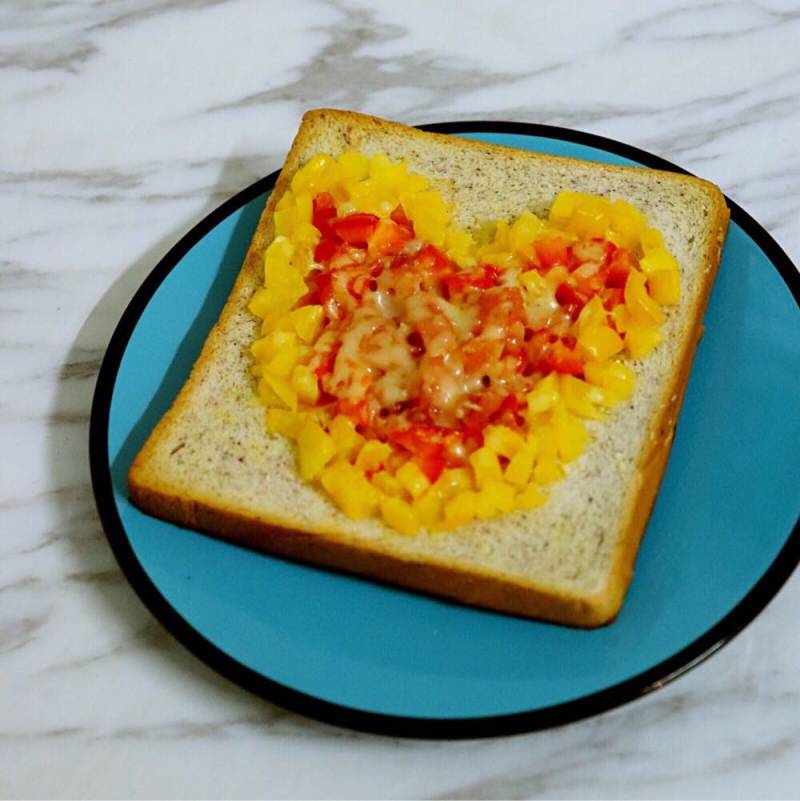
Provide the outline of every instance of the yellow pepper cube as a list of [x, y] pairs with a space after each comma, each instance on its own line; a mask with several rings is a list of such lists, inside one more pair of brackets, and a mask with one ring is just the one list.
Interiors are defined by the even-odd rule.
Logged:
[[665, 250], [665, 243], [662, 234], [658, 229], [652, 228], [647, 228], [642, 233], [640, 237], [642, 248], [645, 254], [648, 254], [657, 250]]
[[546, 280], [543, 275], [533, 268], [520, 273], [518, 280], [522, 286], [531, 297], [537, 297], [542, 294], [548, 285]]
[[515, 509], [528, 510], [541, 506], [546, 502], [547, 498], [539, 489], [535, 484], [530, 484], [517, 494], [514, 503]]
[[660, 271], [678, 271], [679, 267], [676, 259], [667, 251], [659, 248], [652, 250], [648, 253], [640, 260], [639, 265], [644, 274], [648, 277]]
[[608, 322], [608, 314], [599, 296], [595, 295], [583, 308], [580, 313], [577, 320], [578, 332], [579, 337], [588, 331], [597, 327], [607, 326]]
[[403, 486], [395, 476], [385, 470], [381, 470], [373, 475], [371, 479], [372, 484], [382, 493], [390, 497], [402, 497], [406, 494]]
[[631, 396], [635, 383], [635, 375], [631, 369], [621, 362], [615, 361], [608, 362], [590, 362], [585, 365], [584, 372], [586, 379], [590, 383], [609, 390], [621, 400], [625, 400]]
[[376, 471], [385, 463], [392, 451], [391, 446], [378, 440], [369, 440], [364, 444], [359, 452], [355, 463], [356, 467], [364, 471]]
[[314, 405], [318, 401], [320, 392], [317, 377], [308, 365], [303, 364], [299, 364], [294, 367], [291, 376], [291, 385], [297, 394], [300, 401], [309, 405]]
[[679, 302], [680, 296], [680, 274], [675, 270], [661, 270], [651, 274], [648, 279], [648, 287], [651, 295], [655, 301], [663, 305], [673, 305]]
[[570, 462], [577, 458], [584, 450], [589, 438], [588, 432], [578, 418], [568, 412], [558, 412], [554, 419], [554, 431], [559, 457], [564, 462]]
[[471, 464], [475, 475], [475, 481], [478, 488], [481, 489], [490, 481], [498, 481], [502, 480], [502, 470], [496, 452], [485, 445], [474, 452], [469, 458]]
[[305, 192], [296, 196], [295, 207], [297, 224], [310, 224], [313, 216], [313, 196], [311, 192]]
[[552, 223], [563, 223], [567, 221], [571, 218], [575, 211], [578, 193], [567, 191], [565, 190], [558, 193], [550, 208], [548, 218]]
[[293, 332], [276, 330], [257, 340], [251, 346], [251, 352], [256, 360], [260, 362], [269, 362], [277, 354], [281, 351], [288, 348], [293, 349], [297, 343], [297, 338]]
[[293, 411], [296, 410], [298, 401], [297, 394], [286, 379], [275, 375], [265, 374], [262, 379], [278, 399], [286, 406]]
[[646, 226], [646, 217], [633, 206], [624, 200], [618, 199], [611, 206], [611, 214], [610, 225], [612, 230], [622, 238], [622, 244], [631, 249], [640, 241], [640, 237]]
[[352, 151], [349, 151], [342, 154], [338, 159], [338, 163], [344, 180], [355, 182], [361, 181], [369, 176], [369, 170], [370, 166], [368, 157], [361, 153]]
[[605, 419], [606, 415], [596, 408], [590, 397], [590, 385], [578, 378], [570, 375], [561, 375], [560, 380], [560, 394], [563, 401], [563, 406], [570, 412], [586, 419]]
[[446, 229], [449, 221], [449, 213], [442, 197], [436, 191], [424, 191], [416, 193], [403, 193], [400, 198], [404, 211], [414, 226], [414, 231], [418, 238], [425, 240], [438, 247], [443, 247]]
[[265, 375], [270, 375], [286, 379], [290, 377], [299, 360], [299, 351], [297, 347], [286, 347], [276, 353], [271, 360], [264, 365], [264, 371]]
[[324, 316], [324, 310], [322, 306], [318, 305], [306, 305], [292, 311], [289, 316], [294, 331], [301, 340], [308, 344], [313, 344], [319, 334]]
[[410, 535], [414, 535], [418, 533], [420, 526], [420, 521], [414, 509], [407, 502], [395, 497], [390, 498], [384, 498], [381, 502], [381, 512], [384, 522], [390, 527], [403, 534]]
[[524, 256], [529, 256], [534, 241], [540, 233], [544, 226], [544, 222], [531, 212], [526, 209], [511, 226], [509, 237], [511, 249]]
[[522, 486], [526, 485], [530, 479], [533, 470], [535, 455], [534, 450], [526, 446], [517, 452], [511, 459], [505, 470], [504, 477], [506, 481], [513, 485]]
[[533, 391], [526, 396], [529, 417], [533, 416], [553, 408], [559, 399], [559, 391], [556, 374], [552, 373], [539, 381]]
[[537, 484], [542, 484], [551, 483], [563, 479], [565, 475], [564, 470], [558, 462], [551, 460], [539, 460], [534, 469], [534, 478]]
[[395, 473], [396, 477], [413, 498], [419, 497], [424, 491], [430, 487], [430, 482], [417, 464], [412, 461], [408, 461], [399, 468]]
[[[292, 240], [296, 246], [304, 251], [303, 266], [301, 273], [307, 272], [308, 264], [307, 253], [315, 248], [321, 238], [321, 233], [311, 222], [302, 222], [295, 225], [292, 235]], [[291, 262], [294, 266], [299, 266], [297, 258], [298, 254], [298, 249], [296, 249]]]
[[663, 337], [659, 329], [649, 326], [633, 326], [626, 332], [625, 340], [626, 349], [631, 358], [637, 359], [642, 358], [651, 352], [661, 341]]
[[446, 501], [444, 507], [444, 511], [442, 523], [442, 528], [451, 529], [465, 524], [475, 518], [477, 514], [477, 508], [478, 494], [474, 492], [463, 492]]
[[320, 481], [322, 485], [342, 512], [353, 519], [362, 519], [373, 515], [378, 509], [381, 498], [379, 491], [367, 480], [363, 473], [348, 463], [337, 463], [323, 470], [320, 474]]
[[510, 458], [523, 446], [525, 441], [521, 435], [510, 428], [502, 425], [492, 425], [487, 427], [484, 433], [484, 445], [489, 448], [499, 455]]
[[351, 419], [342, 415], [336, 415], [328, 427], [336, 445], [337, 453], [341, 458], [351, 460], [358, 451], [364, 441], [364, 437], [357, 432], [355, 425]]
[[277, 408], [269, 408], [267, 415], [267, 425], [270, 432], [294, 439], [298, 437], [305, 421], [305, 416], [287, 409]]
[[424, 493], [414, 500], [412, 505], [419, 519], [424, 527], [430, 531], [434, 531], [438, 529], [441, 523], [444, 504], [445, 502], [445, 496], [434, 486], [425, 491]]
[[553, 427], [554, 414], [550, 414], [546, 426], [536, 432], [536, 436], [538, 444], [538, 448], [536, 456], [537, 460], [553, 461], [557, 459], [557, 444]]
[[645, 275], [635, 270], [629, 274], [625, 285], [624, 294], [625, 305], [632, 316], [635, 323], [641, 326], [645, 326], [662, 323], [665, 319], [664, 314], [655, 301], [650, 296], [647, 291]]
[[488, 499], [496, 511], [503, 512], [508, 512], [512, 510], [514, 506], [515, 488], [511, 485], [501, 480], [488, 482], [480, 492], [480, 495]]
[[434, 485], [434, 488], [445, 497], [450, 497], [460, 492], [474, 489], [473, 472], [468, 468], [451, 468], [444, 470]]
[[336, 447], [332, 437], [316, 422], [312, 420], [307, 420], [304, 425], [298, 437], [299, 461], [300, 474], [306, 480], [310, 480], [317, 476], [324, 466], [332, 459], [336, 452]]
[[614, 329], [606, 325], [589, 328], [579, 336], [578, 342], [589, 354], [593, 360], [604, 360], [620, 352], [624, 346], [624, 342]]
[[276, 236], [282, 236], [291, 237], [293, 231], [297, 222], [297, 210], [291, 207], [290, 208], [278, 209], [274, 212], [273, 217]]

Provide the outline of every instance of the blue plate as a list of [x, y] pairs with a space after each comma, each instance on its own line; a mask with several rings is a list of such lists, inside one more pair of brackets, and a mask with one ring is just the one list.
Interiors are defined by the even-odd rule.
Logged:
[[[183, 383], [232, 286], [274, 178], [275, 174], [254, 184], [213, 212], [166, 255], [136, 294], [116, 329], [100, 372], [92, 414], [90, 450], [95, 498], [112, 547], [133, 587], [163, 624], [200, 658], [236, 682], [277, 703], [330, 722], [367, 730], [422, 737], [471, 737], [510, 733], [562, 723], [602, 711], [664, 684], [716, 650], [752, 620], [783, 584], [800, 558], [798, 476], [800, 472], [800, 324], [797, 273], [782, 250], [756, 222], [732, 202], [732, 221], [665, 479], [640, 551], [635, 575], [619, 619], [605, 629], [582, 631], [476, 610], [260, 554], [145, 516], [127, 501], [126, 475], [130, 462]], [[494, 123], [449, 123], [428, 128], [521, 148], [600, 161], [678, 170], [655, 156], [606, 139], [555, 127]]]

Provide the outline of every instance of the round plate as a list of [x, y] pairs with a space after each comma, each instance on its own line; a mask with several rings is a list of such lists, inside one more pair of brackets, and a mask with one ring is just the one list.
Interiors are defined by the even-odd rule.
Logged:
[[[92, 477], [98, 508], [114, 553], [132, 585], [156, 617], [199, 658], [235, 682], [282, 706], [340, 725], [384, 733], [422, 737], [474, 737], [518, 732], [575, 720], [624, 703], [671, 680], [715, 651], [752, 620], [780, 588], [800, 558], [796, 477], [800, 472], [800, 413], [787, 399], [800, 397], [800, 278], [773, 238], [733, 202], [731, 224], [666, 475], [639, 554], [634, 578], [619, 618], [609, 626], [588, 632], [477, 610], [249, 551], [144, 515], [127, 500], [126, 475], [131, 460], [182, 385], [236, 278], [264, 202], [276, 178], [276, 173], [245, 189], [203, 220], [162, 259], [133, 298], [114, 333], [100, 371], [92, 412], [90, 442]], [[463, 122], [425, 127], [514, 147], [611, 163], [679, 170], [651, 154], [596, 136], [540, 125]]]

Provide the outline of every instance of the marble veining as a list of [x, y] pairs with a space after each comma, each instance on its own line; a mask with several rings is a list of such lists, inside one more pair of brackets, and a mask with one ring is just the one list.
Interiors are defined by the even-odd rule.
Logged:
[[312, 0], [269, 4], [246, 0], [112, 0], [102, 3], [5, 1], [0, 8], [0, 436], [4, 447], [0, 467], [0, 797], [538, 797], [796, 797], [800, 786], [800, 583], [795, 576], [754, 624], [710, 660], [659, 692], [601, 716], [555, 730], [494, 740], [432, 743], [368, 736], [317, 723], [259, 701], [215, 674], [181, 648], [148, 613], [117, 568], [97, 518], [90, 486], [87, 447], [89, 413], [97, 371], [114, 325], [142, 280], [171, 245], [225, 198], [279, 167], [303, 110], [322, 105], [349, 107], [412, 123], [459, 119], [514, 119], [573, 127], [617, 138], [660, 154], [718, 183], [771, 231], [795, 262], [800, 261], [800, 10], [794, 0], [750, 0], [563, 3]]

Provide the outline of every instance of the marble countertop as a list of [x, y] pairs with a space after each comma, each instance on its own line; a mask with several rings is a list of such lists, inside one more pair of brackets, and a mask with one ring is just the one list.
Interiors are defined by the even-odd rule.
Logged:
[[800, 577], [794, 576], [761, 616], [720, 653], [661, 691], [604, 715], [558, 729], [493, 740], [448, 743], [396, 740], [339, 730], [278, 709], [233, 686], [188, 654], [147, 612], [117, 568], [99, 523], [90, 486], [87, 451], [89, 409], [98, 367], [114, 326], [133, 293], [166, 249], [222, 200], [280, 165], [303, 110], [322, 105], [352, 108], [412, 123], [459, 119], [506, 119], [550, 123], [607, 135], [654, 152], [714, 181], [767, 227], [796, 263], [800, 261], [800, 12], [794, 1], [590, 3], [296, 1], [291, 3], [135, 0], [38, 4], [9, 0], [0, 6], [0, 366], [0, 436], [5, 454], [0, 462], [0, 797], [762, 797], [796, 797], [800, 784]]

